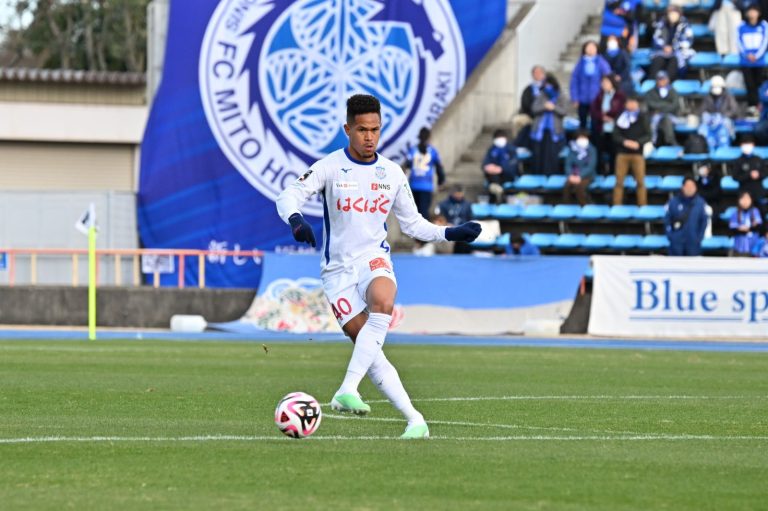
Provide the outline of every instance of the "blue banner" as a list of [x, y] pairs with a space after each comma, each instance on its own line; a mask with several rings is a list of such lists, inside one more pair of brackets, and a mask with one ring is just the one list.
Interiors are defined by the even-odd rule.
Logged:
[[[345, 98], [354, 93], [371, 93], [382, 99], [383, 127], [380, 152], [399, 161], [421, 127], [433, 124], [501, 33], [505, 18], [506, 0], [436, 0], [421, 2], [410, 0], [302, 0], [284, 3], [271, 0], [172, 0], [163, 78], [152, 108], [142, 147], [138, 207], [141, 242], [145, 248], [184, 248], [226, 250], [275, 250], [284, 252], [300, 250], [275, 212], [274, 201], [279, 192], [322, 156], [347, 144], [343, 133]], [[218, 287], [257, 287], [261, 272], [259, 260], [240, 266], [231, 258], [218, 258], [206, 267], [206, 284]], [[304, 211], [319, 228], [322, 205], [315, 200]], [[186, 283], [197, 283], [197, 265], [186, 265]], [[163, 283], [174, 284], [176, 275], [163, 275]]]

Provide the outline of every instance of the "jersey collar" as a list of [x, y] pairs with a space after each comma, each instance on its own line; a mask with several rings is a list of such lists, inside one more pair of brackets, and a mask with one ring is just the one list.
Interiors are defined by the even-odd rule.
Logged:
[[358, 165], [374, 165], [378, 160], [378, 153], [376, 153], [376, 157], [373, 161], [367, 162], [361, 161], [354, 158], [353, 158], [348, 149], [349, 148], [344, 148], [344, 152], [347, 158], [352, 162]]

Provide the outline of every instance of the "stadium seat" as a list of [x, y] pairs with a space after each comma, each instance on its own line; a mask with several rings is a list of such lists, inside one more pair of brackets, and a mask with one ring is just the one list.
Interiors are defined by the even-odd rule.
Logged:
[[575, 205], [560, 204], [555, 206], [551, 213], [549, 214], [549, 218], [556, 220], [566, 220], [571, 219], [577, 217], [581, 210], [581, 206]]
[[532, 153], [529, 149], [522, 147], [517, 147], [516, 151], [517, 153], [518, 160], [527, 160], [531, 158], [532, 157]]
[[655, 84], [655, 80], [649, 79], [643, 81], [640, 85], [641, 86], [636, 87], [636, 90], [639, 94], [644, 95], [654, 88]]
[[582, 247], [588, 250], [597, 250], [604, 249], [610, 247], [613, 242], [615, 237], [613, 235], [599, 234], [591, 234], [586, 237], [582, 244]]
[[561, 234], [553, 244], [554, 248], [563, 250], [574, 249], [581, 247], [587, 237], [585, 234]]
[[623, 234], [615, 236], [616, 237], [611, 244], [611, 249], [622, 251], [627, 250], [631, 250], [639, 247], [643, 240], [643, 236], [639, 235], [630, 235]]
[[669, 0], [643, 0], [642, 4], [644, 8], [649, 11], [662, 11], [667, 9], [669, 3]]
[[584, 206], [581, 210], [577, 218], [584, 221], [591, 221], [603, 219], [607, 216], [610, 211], [610, 206], [604, 205], [598, 205], [590, 204]]
[[757, 123], [755, 120], [749, 119], [737, 119], [735, 122], [735, 130], [737, 134], [753, 133], [755, 127]]
[[520, 213], [520, 218], [524, 219], [533, 220], [537, 220], [547, 218], [551, 213], [554, 207], [550, 205], [536, 204], [538, 205], [530, 205], [524, 208]]
[[713, 37], [714, 33], [710, 30], [708, 24], [692, 24], [691, 27], [694, 36], [694, 40], [698, 39], [709, 38]]
[[632, 55], [632, 64], [636, 67], [644, 67], [650, 65], [651, 61], [651, 54], [652, 52], [650, 48], [638, 48]]
[[645, 175], [645, 183], [646, 187], [649, 191], [657, 189], [660, 185], [662, 181], [662, 176], [656, 175]]
[[632, 175], [628, 175], [625, 177], [624, 184], [624, 188], [626, 189], [633, 190], [637, 188], [637, 182], [634, 176]]
[[741, 149], [738, 147], [720, 147], [710, 154], [710, 159], [717, 162], [727, 162], [735, 160], [739, 158], [741, 154]]
[[567, 179], [565, 175], [552, 175], [547, 178], [546, 182], [543, 187], [546, 190], [553, 191], [562, 190], [566, 183], [566, 179]]
[[689, 134], [696, 133], [698, 129], [696, 126], [689, 125], [686, 121], [680, 123], [676, 123], [674, 127], [675, 133], [680, 134]]
[[497, 205], [493, 213], [493, 217], [502, 220], [507, 220], [514, 219], [520, 217], [521, 213], [523, 209], [521, 206], [508, 204]]
[[632, 205], [617, 205], [612, 207], [611, 207], [609, 212], [606, 218], [611, 221], [624, 221], [632, 219], [636, 215], [638, 211], [638, 206]]
[[655, 149], [647, 159], [662, 162], [667, 162], [676, 161], [680, 159], [684, 149], [680, 146], [662, 146]]
[[564, 129], [569, 132], [578, 130], [580, 126], [580, 122], [578, 118], [572, 117], [565, 117], [563, 123]]
[[471, 205], [472, 212], [473, 218], [478, 219], [483, 219], [493, 217], [496, 206], [489, 204], [482, 204], [476, 203]]
[[496, 238], [494, 245], [497, 248], [505, 249], [506, 247], [510, 245], [511, 239], [511, 233], [504, 233]]
[[673, 192], [678, 191], [681, 187], [683, 183], [683, 176], [668, 175], [663, 177], [662, 181], [658, 187], [658, 190], [666, 192]]
[[[503, 189], [506, 191], [513, 191], [515, 188], [515, 182], [513, 181], [507, 181], [502, 184]], [[487, 182], [486, 185], [487, 187]]]
[[668, 248], [669, 244], [669, 241], [667, 237], [663, 235], [645, 235], [637, 248], [653, 251]]
[[538, 175], [527, 174], [520, 177], [516, 180], [514, 184], [514, 188], [521, 190], [532, 190], [541, 189], [546, 182], [547, 178], [546, 176]]
[[733, 192], [739, 190], [739, 183], [731, 176], [724, 176], [721, 181], [721, 189], [726, 192]]
[[722, 66], [722, 61], [721, 56], [715, 52], [698, 52], [689, 60], [689, 66], [692, 68], [712, 68]]
[[598, 184], [600, 190], [605, 192], [613, 190], [616, 184], [616, 175], [610, 175], [604, 177]]
[[702, 242], [702, 250], [706, 252], [706, 251], [729, 250], [733, 247], [733, 240], [726, 236], [711, 236], [713, 237], [705, 238]]
[[711, 157], [709, 153], [688, 153], [681, 156], [682, 161], [690, 163], [697, 162], [702, 162], [707, 160]]
[[661, 220], [665, 217], [666, 211], [665, 206], [653, 205], [646, 205], [638, 208], [634, 215], [634, 219], [641, 221], [656, 221]]
[[725, 222], [729, 222], [734, 213], [738, 210], [736, 206], [732, 206], [723, 211], [720, 215], [720, 219]]
[[545, 233], [534, 233], [529, 239], [531, 243], [540, 248], [548, 248], [552, 246], [559, 237], [557, 234]]
[[762, 147], [755, 147], [754, 152], [755, 155], [763, 159], [768, 159], [768, 147], [760, 146]]
[[684, 96], [690, 96], [697, 95], [701, 94], [701, 83], [697, 80], [676, 80], [672, 85], [679, 95]]

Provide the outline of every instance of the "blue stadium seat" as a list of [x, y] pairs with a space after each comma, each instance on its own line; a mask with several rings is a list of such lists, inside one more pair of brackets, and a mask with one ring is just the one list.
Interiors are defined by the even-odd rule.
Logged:
[[694, 35], [694, 39], [712, 38], [714, 34], [709, 28], [708, 24], [692, 24], [691, 27]]
[[596, 175], [589, 187], [590, 190], [596, 190], [600, 188], [604, 180], [604, 177], [600, 175]]
[[504, 220], [514, 219], [520, 217], [521, 213], [523, 209], [521, 206], [508, 204], [497, 205], [492, 214], [493, 218]]
[[548, 205], [536, 204], [538, 205], [530, 205], [524, 208], [520, 214], [520, 218], [532, 220], [535, 220], [547, 218], [551, 213], [554, 206]]
[[624, 184], [624, 188], [626, 189], [633, 190], [637, 188], [637, 182], [634, 176], [632, 175], [628, 175], [625, 177]]
[[721, 181], [721, 188], [723, 191], [730, 192], [737, 191], [739, 188], [739, 183], [731, 176], [724, 176]]
[[661, 184], [658, 186], [658, 190], [666, 192], [672, 192], [677, 191], [681, 188], [683, 181], [683, 176], [668, 175], [663, 177]]
[[531, 243], [540, 248], [547, 248], [552, 246], [559, 237], [557, 234], [545, 233], [534, 233], [529, 239]]
[[763, 159], [768, 159], [768, 147], [767, 147], [761, 146], [763, 147], [755, 147], [754, 154], [759, 157]]
[[496, 238], [496, 240], [494, 244], [495, 247], [503, 249], [510, 245], [511, 239], [511, 234], [509, 233], [504, 233]]
[[611, 244], [612, 249], [621, 251], [626, 250], [631, 250], [639, 247], [643, 240], [643, 236], [639, 235], [632, 235], [620, 234], [622, 235], [617, 235]]
[[602, 191], [612, 191], [616, 184], [616, 175], [608, 175], [610, 176], [605, 176], [599, 184], [599, 189]]
[[566, 220], [571, 219], [577, 217], [581, 210], [581, 207], [578, 205], [574, 205], [560, 204], [555, 206], [551, 213], [549, 214], [549, 218], [556, 220]]
[[492, 217], [494, 213], [496, 206], [489, 204], [482, 204], [476, 203], [471, 205], [472, 212], [473, 218], [478, 219], [483, 219]]
[[639, 248], [644, 250], [648, 250], [652, 251], [664, 249], [669, 247], [669, 241], [667, 237], [663, 235], [647, 235], [643, 237], [643, 238], [638, 247]]
[[652, 51], [650, 48], [638, 48], [632, 55], [632, 64], [636, 67], [642, 67], [650, 65], [651, 61], [651, 57]]
[[698, 162], [702, 162], [707, 160], [711, 157], [709, 153], [690, 153], [682, 155], [682, 160], [689, 163]]
[[672, 85], [679, 95], [684, 96], [690, 96], [697, 95], [701, 94], [701, 83], [697, 80], [676, 80]]
[[647, 205], [639, 207], [634, 216], [636, 220], [649, 222], [650, 221], [656, 221], [661, 220], [665, 217], [666, 211], [664, 206], [656, 205]]
[[565, 175], [552, 175], [547, 178], [546, 182], [543, 187], [546, 190], [553, 191], [562, 190], [564, 187], [567, 179]]
[[680, 123], [676, 123], [674, 129], [675, 129], [675, 133], [680, 134], [689, 134], [696, 133], [698, 129], [697, 127], [687, 124], [687, 121], [685, 121]]
[[706, 251], [729, 250], [733, 247], [733, 240], [726, 236], [711, 236], [713, 237], [705, 238], [702, 242], [702, 250], [706, 252]]
[[564, 129], [569, 132], [578, 130], [580, 125], [579, 119], [574, 117], [565, 117], [563, 123]]
[[492, 241], [483, 241], [475, 240], [477, 241], [469, 242], [470, 246], [476, 249], [481, 250], [485, 250], [493, 248], [496, 244], [496, 240]]
[[647, 159], [662, 162], [667, 162], [676, 161], [680, 159], [684, 149], [680, 146], [662, 146], [655, 149]]
[[[516, 186], [515, 181], [506, 181], [502, 183], [502, 186], [505, 191], [514, 191]], [[487, 188], [488, 184], [486, 181], [486, 186]]]
[[764, 187], [767, 191], [768, 189], [768, 176], [767, 178], [763, 180], [763, 189]]
[[716, 2], [716, 0], [700, 0], [700, 7], [704, 10], [709, 10], [713, 9]]
[[715, 52], [697, 52], [688, 63], [691, 68], [712, 68], [722, 66], [722, 61], [721, 56]]
[[720, 219], [725, 222], [729, 222], [734, 213], [738, 210], [736, 206], [732, 206], [723, 211], [720, 215]]
[[518, 178], [514, 183], [514, 187], [519, 190], [532, 190], [541, 189], [546, 182], [547, 176], [527, 174]]
[[613, 235], [599, 234], [589, 234], [582, 244], [582, 247], [588, 250], [597, 250], [604, 249], [610, 247], [613, 242], [615, 237]]
[[581, 247], [587, 237], [585, 234], [561, 234], [553, 244], [554, 248], [564, 250], [571, 249], [575, 249]]
[[714, 161], [719, 162], [729, 162], [735, 160], [739, 158], [741, 154], [741, 149], [738, 147], [720, 147], [710, 154], [710, 158]]
[[647, 79], [642, 82], [639, 86], [636, 86], [636, 90], [639, 94], [644, 95], [654, 88], [655, 84], [655, 80]]
[[[741, 68], [741, 59], [739, 54], [730, 54], [723, 57], [722, 63], [724, 67], [733, 68]], [[764, 58], [761, 65], [766, 66], [766, 59]], [[729, 89], [732, 93], [733, 93], [733, 89]]]
[[590, 204], [584, 206], [581, 210], [577, 218], [580, 220], [591, 221], [603, 219], [607, 216], [610, 211], [610, 206], [604, 205], [598, 205]]
[[662, 181], [662, 176], [656, 175], [645, 175], [645, 181], [646, 187], [649, 191], [657, 189], [660, 185]]
[[649, 11], [661, 11], [665, 10], [668, 6], [670, 0], [643, 0], [642, 4], [644, 8]]
[[532, 153], [529, 149], [522, 147], [517, 147], [516, 149], [518, 160], [527, 160], [531, 158], [532, 157]]
[[756, 125], [757, 121], [750, 119], [739, 119], [735, 121], [735, 130], [737, 134], [753, 133]]
[[624, 221], [632, 219], [636, 215], [638, 211], [638, 206], [632, 205], [618, 205], [611, 207], [609, 212], [606, 218], [611, 221]]

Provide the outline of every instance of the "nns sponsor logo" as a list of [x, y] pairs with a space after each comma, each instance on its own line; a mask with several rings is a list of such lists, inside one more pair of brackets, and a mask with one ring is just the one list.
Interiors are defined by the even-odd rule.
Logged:
[[374, 191], [381, 191], [379, 190], [387, 191], [391, 190], [391, 186], [390, 184], [382, 183], [371, 183], [371, 190]]
[[[363, 90], [375, 95], [382, 101], [383, 127], [379, 150], [395, 158], [404, 153], [422, 125], [432, 125], [463, 84], [466, 72], [464, 43], [449, 0], [402, 0], [395, 8], [380, 0], [301, 0], [290, 2], [267, 0], [221, 0], [210, 20], [200, 52], [199, 69], [200, 92], [207, 120], [222, 152], [241, 175], [265, 196], [274, 200], [286, 186], [296, 181], [311, 163], [348, 143], [343, 130], [346, 97]], [[321, 194], [304, 211], [322, 217]], [[374, 170], [378, 179], [385, 179], [384, 167]]]

